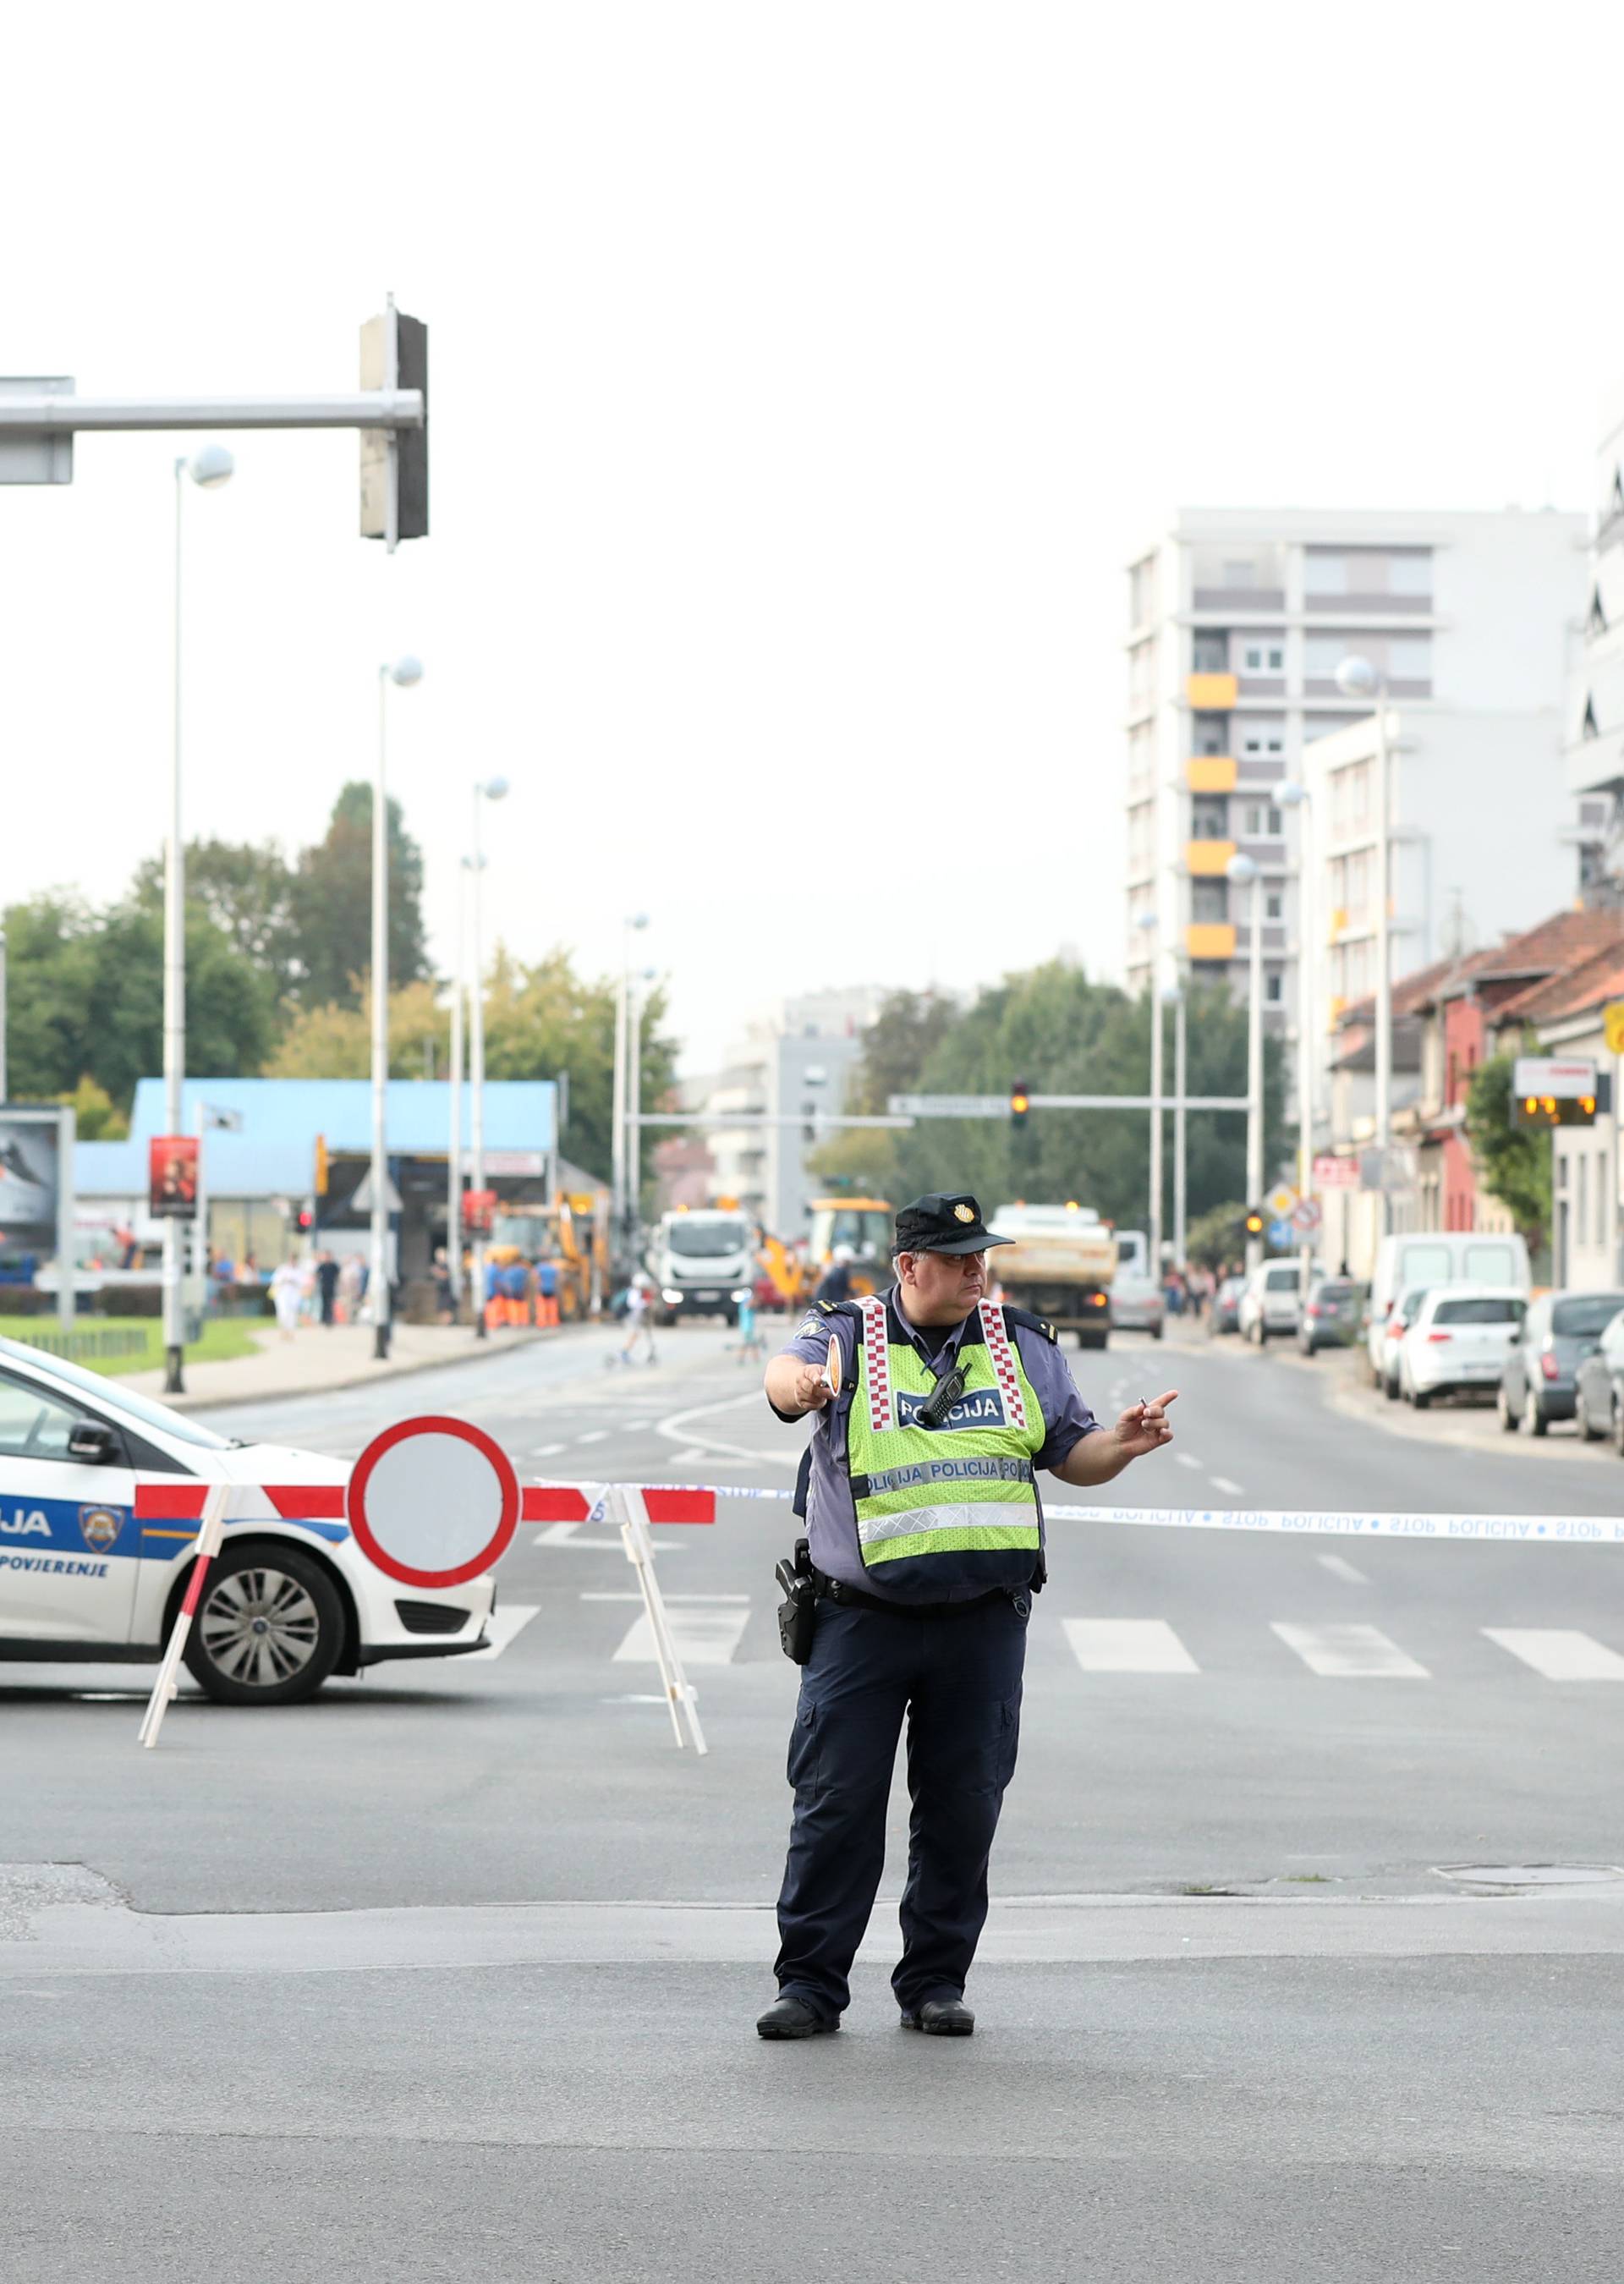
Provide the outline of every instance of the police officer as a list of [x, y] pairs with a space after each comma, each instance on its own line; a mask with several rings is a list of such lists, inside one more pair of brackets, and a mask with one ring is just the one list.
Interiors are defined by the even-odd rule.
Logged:
[[[892, 1978], [903, 2026], [936, 2035], [971, 2035], [975, 2020], [962, 1994], [988, 1908], [987, 1870], [1002, 1800], [1015, 1764], [1027, 1615], [1044, 1573], [1042, 1518], [1034, 1473], [1047, 1469], [1068, 1485], [1100, 1485], [1172, 1439], [1165, 1412], [1176, 1390], [1133, 1406], [1104, 1428], [1081, 1401], [1050, 1326], [1024, 1310], [988, 1302], [988, 1249], [999, 1244], [972, 1195], [929, 1194], [898, 1212], [893, 1249], [896, 1284], [884, 1296], [816, 1306], [766, 1373], [766, 1395], [779, 1419], [817, 1415], [802, 1480], [817, 1616], [788, 1755], [794, 1811], [779, 1908], [778, 1998], [757, 2020], [763, 2038], [797, 2038], [834, 2030], [848, 2000], [848, 1973], [871, 1912], [883, 1866], [886, 1803], [904, 1710], [909, 1715], [910, 1859], [901, 1908], [903, 1953]], [[839, 1373], [827, 1369], [830, 1338], [839, 1342]]]

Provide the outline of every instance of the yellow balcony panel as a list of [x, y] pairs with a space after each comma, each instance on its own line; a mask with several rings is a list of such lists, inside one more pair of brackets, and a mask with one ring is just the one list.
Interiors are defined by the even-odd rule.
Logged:
[[1232, 756], [1200, 756], [1191, 758], [1187, 762], [1186, 780], [1188, 789], [1192, 793], [1225, 794], [1235, 791], [1238, 781], [1238, 764]]
[[1235, 842], [1226, 840], [1192, 840], [1186, 843], [1185, 857], [1187, 872], [1195, 877], [1223, 877], [1229, 864], [1237, 853]]
[[1193, 672], [1186, 677], [1186, 697], [1191, 708], [1198, 711], [1229, 711], [1236, 706], [1238, 696], [1238, 678], [1232, 673]]
[[1185, 951], [1191, 960], [1229, 960], [1234, 957], [1236, 943], [1236, 927], [1230, 924], [1191, 924], [1185, 930]]

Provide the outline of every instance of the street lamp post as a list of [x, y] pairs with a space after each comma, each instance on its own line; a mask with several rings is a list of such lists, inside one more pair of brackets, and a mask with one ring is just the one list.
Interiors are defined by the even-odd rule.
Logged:
[[1157, 911], [1152, 908], [1139, 914], [1138, 925], [1145, 932], [1150, 953], [1149, 1001], [1151, 1022], [1149, 1206], [1149, 1251], [1152, 1278], [1159, 1281], [1162, 1271], [1161, 1252], [1163, 1171], [1162, 1155], [1163, 1012], [1159, 974], [1159, 945]]
[[392, 1296], [387, 1259], [388, 1190], [386, 1124], [388, 1065], [388, 842], [386, 780], [386, 691], [391, 683], [402, 689], [413, 686], [422, 678], [423, 668], [415, 656], [404, 655], [392, 664], [379, 665], [378, 732], [372, 809], [371, 1010], [372, 1146], [371, 1165], [371, 1227], [369, 1291], [374, 1330], [374, 1355], [380, 1361], [388, 1357], [392, 1327]]
[[[480, 848], [481, 800], [501, 801], [509, 790], [506, 778], [497, 775], [473, 784], [473, 836], [471, 863], [472, 958], [470, 1005], [471, 1085], [470, 1160], [472, 1190], [484, 1190], [484, 993], [480, 924], [480, 878], [485, 861]], [[474, 1327], [477, 1339], [488, 1338], [485, 1298], [485, 1248], [482, 1225], [476, 1223], [473, 1236], [472, 1273]]]
[[1375, 1144], [1379, 1155], [1380, 1179], [1377, 1193], [1377, 1235], [1385, 1237], [1388, 1229], [1387, 1154], [1391, 1144], [1392, 1005], [1391, 850], [1389, 768], [1387, 738], [1387, 690], [1386, 678], [1366, 658], [1352, 654], [1340, 661], [1334, 673], [1338, 687], [1346, 696], [1372, 700], [1376, 733], [1375, 828], [1377, 849], [1375, 1026]]
[[453, 1325], [459, 1320], [463, 1287], [462, 1201], [463, 1175], [462, 1142], [464, 1121], [464, 1018], [466, 895], [465, 878], [469, 861], [465, 856], [458, 861], [454, 969], [449, 1027], [449, 1087], [447, 1207], [447, 1261]]
[[[191, 456], [175, 458], [172, 739], [169, 828], [166, 849], [164, 911], [163, 1025], [166, 1128], [172, 1137], [182, 1131], [185, 1050], [184, 911], [184, 856], [182, 820], [182, 682], [183, 475], [203, 489], [217, 489], [230, 479], [235, 465], [231, 454], [223, 446], [209, 443]], [[183, 1227], [176, 1219], [164, 1221], [162, 1272], [163, 1330], [166, 1357], [165, 1393], [183, 1393], [184, 1296], [183, 1292]]]
[[[1299, 1105], [1298, 1185], [1300, 1196], [1306, 1201], [1311, 1196], [1313, 1168], [1314, 1081], [1312, 1053], [1313, 1018], [1313, 974], [1312, 956], [1315, 935], [1313, 882], [1313, 804], [1309, 788], [1300, 780], [1279, 786], [1276, 798], [1280, 806], [1299, 810], [1298, 923], [1299, 996], [1297, 1069]], [[1301, 1248], [1302, 1292], [1306, 1302], [1314, 1246], [1313, 1234], [1308, 1234]]]
[[1175, 1003], [1175, 1099], [1174, 1214], [1174, 1248], [1176, 1261], [1182, 1271], [1187, 1262], [1187, 1071], [1186, 1052], [1187, 996], [1186, 979], [1181, 974]]
[[611, 1188], [612, 1245], [619, 1254], [626, 1245], [628, 1168], [627, 1136], [629, 1007], [630, 981], [630, 933], [648, 927], [647, 914], [639, 913], [628, 916], [622, 922], [622, 949], [616, 1001], [612, 1112], [612, 1173]]
[[[1263, 1101], [1261, 927], [1260, 922], [1260, 868], [1254, 860], [1239, 853], [1229, 861], [1226, 876], [1234, 886], [1250, 888], [1248, 904], [1250, 950], [1248, 1028], [1246, 1179], [1248, 1207], [1254, 1205], [1261, 1195], [1263, 1182]], [[1248, 1239], [1246, 1261], [1249, 1272], [1257, 1266], [1262, 1256], [1261, 1238]]]

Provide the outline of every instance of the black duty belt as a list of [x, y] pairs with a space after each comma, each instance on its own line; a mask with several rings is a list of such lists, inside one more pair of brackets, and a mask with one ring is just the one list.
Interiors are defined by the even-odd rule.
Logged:
[[986, 1607], [1025, 1589], [996, 1588], [971, 1598], [949, 1602], [913, 1603], [879, 1598], [864, 1592], [814, 1568], [810, 1574], [819, 1597], [825, 1597], [843, 1607], [855, 1607], [899, 1616], [924, 1619], [961, 1616]]

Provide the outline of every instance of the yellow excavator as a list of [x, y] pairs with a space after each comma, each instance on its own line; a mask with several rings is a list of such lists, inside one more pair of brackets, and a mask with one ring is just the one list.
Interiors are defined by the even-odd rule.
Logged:
[[849, 1254], [853, 1294], [863, 1296], [881, 1289], [889, 1282], [889, 1255], [894, 1209], [888, 1201], [870, 1197], [816, 1198], [810, 1202], [811, 1228], [804, 1250], [762, 1231], [758, 1249], [758, 1263], [779, 1303], [790, 1311], [807, 1304], [839, 1248]]

